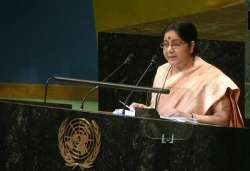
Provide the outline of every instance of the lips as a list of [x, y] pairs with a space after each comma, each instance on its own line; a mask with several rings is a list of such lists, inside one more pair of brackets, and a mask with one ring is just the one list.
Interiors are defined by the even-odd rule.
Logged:
[[167, 58], [169, 63], [172, 65], [176, 65], [174, 64], [178, 63], [178, 59], [177, 56], [168, 56], [168, 58]]
[[170, 60], [174, 60], [178, 57], [176, 56], [168, 56], [168, 59]]
[[168, 56], [168, 58], [176, 58], [176, 56]]

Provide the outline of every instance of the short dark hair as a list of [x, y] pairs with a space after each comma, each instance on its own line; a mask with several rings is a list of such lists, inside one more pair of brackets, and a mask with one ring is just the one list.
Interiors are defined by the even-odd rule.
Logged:
[[194, 51], [192, 55], [195, 56], [198, 50], [198, 46], [197, 42], [198, 38], [198, 35], [196, 27], [193, 23], [189, 22], [174, 22], [176, 23], [172, 23], [166, 27], [163, 31], [163, 36], [164, 36], [166, 32], [173, 31], [175, 31], [181, 39], [188, 43], [190, 46], [191, 44], [191, 42], [194, 41], [195, 43]]

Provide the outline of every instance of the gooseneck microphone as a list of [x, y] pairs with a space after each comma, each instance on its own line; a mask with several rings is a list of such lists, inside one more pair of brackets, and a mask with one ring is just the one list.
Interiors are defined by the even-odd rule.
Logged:
[[45, 88], [44, 101], [44, 103], [47, 103], [47, 99], [48, 89], [49, 81], [53, 79], [53, 77], [49, 77], [46, 81]]
[[[157, 60], [158, 56], [157, 55], [153, 55], [149, 64], [146, 69], [140, 77], [138, 81], [136, 82], [135, 86], [138, 86], [139, 84], [145, 76], [148, 71], [153, 65], [157, 63]], [[128, 95], [124, 102], [125, 105], [127, 105], [129, 99], [132, 95], [134, 91], [131, 91]]]
[[[124, 66], [131, 63], [132, 58], [134, 58], [134, 54], [132, 53], [130, 53], [127, 57], [122, 64], [121, 64], [107, 76], [103, 79], [103, 82], [107, 81], [110, 77], [111, 77], [117, 72]], [[82, 111], [84, 109], [84, 105], [86, 98], [98, 88], [98, 86], [94, 86], [96, 87], [91, 88], [83, 98], [82, 100], [81, 107]]]

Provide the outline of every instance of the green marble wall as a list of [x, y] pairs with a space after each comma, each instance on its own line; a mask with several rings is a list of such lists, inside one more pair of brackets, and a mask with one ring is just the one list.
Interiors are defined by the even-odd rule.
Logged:
[[[58, 136], [59, 132], [59, 128], [66, 119], [73, 120], [79, 118], [87, 120], [89, 124], [95, 122], [99, 127], [101, 138], [101, 144], [100, 151], [92, 167], [83, 171], [192, 171], [249, 170], [250, 156], [250, 129], [238, 129], [218, 127], [203, 125], [194, 125], [186, 123], [179, 123], [168, 120], [161, 119], [139, 118], [117, 116], [98, 112], [87, 112], [62, 108], [49, 107], [30, 104], [20, 104], [0, 101], [0, 128], [1, 132], [0, 141], [0, 170], [9, 171], [72, 171], [72, 167], [66, 166], [65, 161], [60, 153]], [[65, 139], [67, 149], [71, 149], [70, 155], [74, 154], [79, 154], [80, 147], [88, 147], [96, 140], [92, 137], [99, 131], [90, 133], [93, 127], [88, 125], [82, 126], [78, 121], [78, 124], [72, 124], [68, 129]], [[86, 148], [90, 151], [80, 153], [85, 155], [88, 153], [93, 154], [92, 149]], [[86, 159], [82, 160], [73, 160], [73, 162], [85, 163]], [[77, 165], [74, 171], [82, 171]], [[77, 133], [79, 140], [74, 137]], [[81, 136], [87, 136], [87, 139]]]

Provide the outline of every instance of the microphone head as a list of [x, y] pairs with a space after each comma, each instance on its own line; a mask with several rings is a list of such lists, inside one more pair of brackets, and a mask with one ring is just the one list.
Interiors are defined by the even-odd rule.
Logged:
[[132, 57], [133, 59], [135, 55], [133, 54], [135, 53], [130, 53], [127, 57], [124, 62], [124, 64], [130, 64], [130, 63], [132, 59]]
[[153, 55], [151, 59], [151, 63], [153, 64], [157, 63], [158, 57], [156, 54], [154, 55]]

